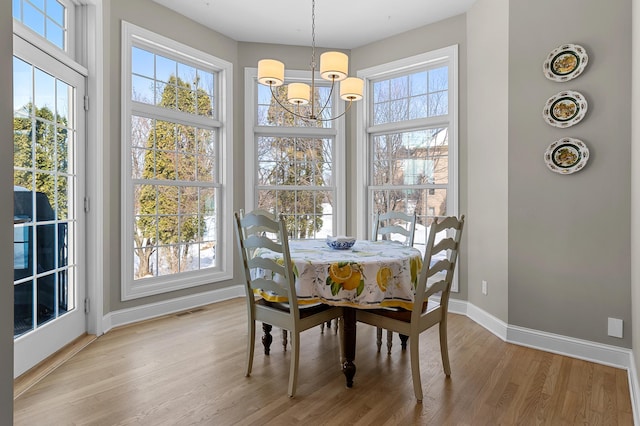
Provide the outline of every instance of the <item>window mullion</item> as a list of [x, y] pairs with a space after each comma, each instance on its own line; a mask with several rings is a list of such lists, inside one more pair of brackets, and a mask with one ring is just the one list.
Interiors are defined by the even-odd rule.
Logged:
[[450, 122], [448, 115], [443, 115], [445, 116], [430, 117], [383, 124], [367, 127], [366, 132], [370, 134], [395, 133], [395, 132], [427, 128], [448, 127]]

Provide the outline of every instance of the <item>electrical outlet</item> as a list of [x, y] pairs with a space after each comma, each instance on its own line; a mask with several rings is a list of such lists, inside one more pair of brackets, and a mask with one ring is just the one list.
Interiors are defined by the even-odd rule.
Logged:
[[486, 280], [482, 280], [482, 284], [481, 289], [483, 295], [487, 295], [488, 293], [488, 285]]
[[613, 337], [622, 338], [623, 336], [623, 321], [622, 319], [610, 318], [609, 316], [608, 321], [608, 335]]

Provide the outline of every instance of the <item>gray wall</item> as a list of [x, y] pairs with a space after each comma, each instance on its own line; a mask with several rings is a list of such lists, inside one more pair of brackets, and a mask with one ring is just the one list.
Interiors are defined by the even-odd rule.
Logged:
[[[509, 186], [508, 245], [509, 324], [624, 347], [631, 348], [631, 322], [630, 231], [631, 116], [631, 0], [608, 2], [593, 0], [537, 1], [511, 0], [509, 26], [509, 142], [508, 168]], [[541, 71], [543, 62], [550, 51], [564, 43], [577, 43], [588, 49], [589, 65], [581, 76], [569, 82], [557, 83], [546, 79]], [[574, 137], [583, 140], [589, 148], [591, 158], [586, 168], [576, 174], [564, 176], [548, 171], [543, 161], [543, 153], [549, 144], [563, 137]], [[589, 101], [588, 113], [582, 122], [567, 129], [558, 129], [543, 122], [541, 113], [546, 100], [557, 92], [569, 89], [580, 91]], [[607, 336], [607, 316], [624, 320], [626, 332], [622, 340]]]
[[[13, 51], [12, 42], [12, 9], [11, 2], [0, 2], [0, 91], [3, 95], [0, 102], [0, 169], [0, 200], [13, 200], [13, 131], [12, 58]], [[10, 279], [5, 279], [0, 287], [0, 358], [1, 362], [0, 375], [0, 425], [11, 425], [13, 421], [13, 287]], [[12, 247], [13, 224], [12, 213], [14, 204], [5, 202], [0, 210], [0, 245], [4, 254], [8, 252], [7, 248]], [[7, 277], [13, 277], [12, 256], [0, 256], [0, 276]]]
[[[477, 0], [467, 14], [468, 56], [468, 181], [468, 215], [465, 230], [468, 241], [468, 301], [504, 322], [508, 322], [509, 303], [508, 262], [508, 166], [509, 139], [508, 134], [509, 113], [508, 96], [509, 0]], [[487, 281], [488, 295], [483, 295], [481, 291], [482, 280]]]
[[[427, 52], [452, 45], [458, 45], [459, 70], [459, 113], [458, 117], [459, 125], [459, 209], [461, 214], [467, 214], [467, 193], [468, 183], [467, 170], [468, 154], [467, 131], [467, 46], [466, 23], [465, 15], [461, 15], [427, 26], [413, 30], [367, 45], [351, 50], [350, 69], [353, 75], [359, 70]], [[356, 160], [356, 134], [355, 115], [353, 112], [347, 125], [347, 181], [352, 183], [347, 189], [348, 211], [356, 212], [355, 180]], [[469, 241], [466, 234], [462, 239], [459, 272], [459, 291], [451, 297], [462, 299], [467, 299], [467, 248]], [[355, 231], [357, 218], [352, 215], [347, 220], [347, 232]]]
[[632, 170], [632, 239], [631, 248], [632, 270], [632, 345], [635, 358], [636, 374], [636, 383], [640, 383], [640, 337], [640, 209], [640, 124], [640, 78], [640, 8], [637, 3], [633, 7], [632, 20], [633, 32], [632, 43], [633, 47], [632, 82]]
[[[108, 243], [105, 248], [104, 305], [105, 313], [175, 298], [228, 286], [234, 284], [233, 280], [124, 302], [120, 300], [121, 292], [120, 237], [121, 227], [120, 221], [121, 191], [120, 170], [121, 136], [120, 132], [121, 110], [121, 21], [124, 20], [231, 62], [236, 68], [237, 42], [210, 30], [179, 15], [149, 0], [115, 0], [110, 2], [110, 9], [105, 14], [105, 26], [108, 37], [105, 41], [105, 52], [108, 57], [105, 61], [105, 74], [109, 89], [105, 109], [105, 128], [111, 129], [104, 141], [107, 145], [106, 154], [104, 158], [105, 180], [109, 182], [109, 191], [105, 201], [108, 210], [105, 215]], [[234, 118], [242, 115], [242, 101], [234, 97]], [[243, 141], [236, 125], [234, 132], [235, 145]], [[238, 92], [242, 82], [234, 74], [234, 92]], [[242, 199], [242, 188], [236, 187], [235, 199]]]

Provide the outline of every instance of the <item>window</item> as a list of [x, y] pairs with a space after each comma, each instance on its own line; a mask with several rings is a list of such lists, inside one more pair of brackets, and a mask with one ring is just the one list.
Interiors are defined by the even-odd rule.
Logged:
[[[285, 217], [291, 238], [320, 238], [344, 232], [345, 214], [338, 206], [343, 205], [344, 191], [343, 177], [344, 147], [342, 120], [326, 121], [305, 121], [286, 111], [273, 100], [269, 87], [257, 83], [255, 69], [248, 69], [245, 76], [246, 105], [251, 105], [247, 109], [247, 120], [245, 152], [247, 156], [246, 174], [247, 197], [245, 203], [246, 210], [262, 209]], [[332, 90], [317, 78], [315, 112], [321, 110], [321, 106], [328, 104], [321, 117], [328, 117], [344, 105], [338, 105], [335, 99], [328, 99]], [[292, 72], [286, 75], [287, 82], [310, 80], [310, 73]], [[277, 88], [277, 97], [286, 105], [286, 85]], [[306, 114], [305, 106], [300, 112]]]
[[[365, 125], [358, 129], [358, 167], [361, 187], [366, 189], [358, 202], [358, 206], [366, 206], [361, 215], [369, 218], [369, 228], [376, 212], [399, 211], [417, 214], [415, 246], [423, 251], [427, 239], [428, 227], [434, 217], [457, 214], [457, 46], [453, 46], [362, 71], [357, 75], [365, 79], [366, 95], [364, 104], [359, 109], [358, 120]], [[359, 235], [368, 235], [366, 224], [359, 227]]]
[[69, 51], [69, 44], [68, 35], [69, 31], [68, 24], [73, 21], [69, 15], [73, 13], [73, 7], [67, 7], [67, 1], [62, 0], [13, 0], [13, 18], [61, 50], [65, 51]]
[[231, 95], [231, 64], [125, 22], [123, 28], [123, 227], [123, 299], [129, 299], [231, 278], [233, 245], [232, 233], [222, 224], [231, 217], [231, 190], [228, 186], [231, 180]]

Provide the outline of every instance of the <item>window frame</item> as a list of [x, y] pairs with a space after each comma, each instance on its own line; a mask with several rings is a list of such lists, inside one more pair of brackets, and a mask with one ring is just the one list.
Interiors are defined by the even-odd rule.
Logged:
[[[448, 128], [448, 162], [449, 172], [447, 189], [447, 215], [459, 215], [459, 144], [458, 113], [459, 107], [458, 88], [459, 84], [458, 55], [458, 45], [453, 45], [394, 61], [358, 71], [357, 76], [364, 80], [365, 94], [363, 102], [357, 106], [356, 145], [356, 217], [367, 219], [362, 221], [356, 221], [356, 235], [360, 238], [369, 238], [374, 213], [371, 209], [370, 196], [372, 189], [370, 167], [372, 163], [372, 154], [369, 148], [372, 136], [384, 133], [399, 132], [438, 127], [439, 126]], [[430, 69], [442, 65], [448, 65], [448, 114], [444, 115], [376, 125], [372, 125], [373, 100], [371, 90], [373, 82], [416, 71]], [[458, 279], [455, 275], [452, 290], [458, 292]]]
[[[122, 141], [121, 163], [122, 169], [121, 254], [121, 300], [128, 300], [233, 279], [233, 240], [232, 227], [224, 225], [231, 222], [233, 204], [233, 162], [232, 81], [233, 65], [229, 62], [130, 23], [123, 20], [121, 53], [122, 65]], [[134, 181], [131, 171], [131, 131], [132, 115], [141, 115], [154, 119], [217, 129], [217, 155], [214, 167], [218, 169], [218, 182], [212, 186], [218, 194], [216, 201], [216, 267], [151, 277], [140, 280], [134, 278], [134, 255], [133, 239], [135, 214], [133, 202]], [[184, 113], [137, 102], [131, 99], [132, 77], [131, 50], [135, 46], [181, 61], [200, 66], [216, 74], [215, 104], [217, 113], [214, 119], [194, 115], [187, 123], [184, 119]]]
[[[333, 163], [334, 183], [331, 187], [334, 193], [333, 222], [332, 227], [334, 235], [344, 235], [346, 231], [346, 210], [345, 206], [346, 194], [345, 128], [344, 117], [333, 120], [333, 126], [329, 128], [311, 127], [291, 127], [257, 126], [258, 85], [257, 78], [257, 68], [247, 67], [244, 75], [245, 89], [245, 198], [244, 204], [245, 210], [249, 211], [256, 208], [256, 197], [257, 169], [256, 146], [257, 138], [261, 136], [289, 136], [327, 138], [333, 138], [334, 142]], [[285, 70], [285, 84], [297, 81], [311, 83], [311, 71], [291, 70]], [[332, 108], [335, 116], [342, 114], [344, 110], [344, 103], [338, 99], [336, 86], [333, 93]], [[316, 73], [316, 82], [320, 81], [320, 74]]]

